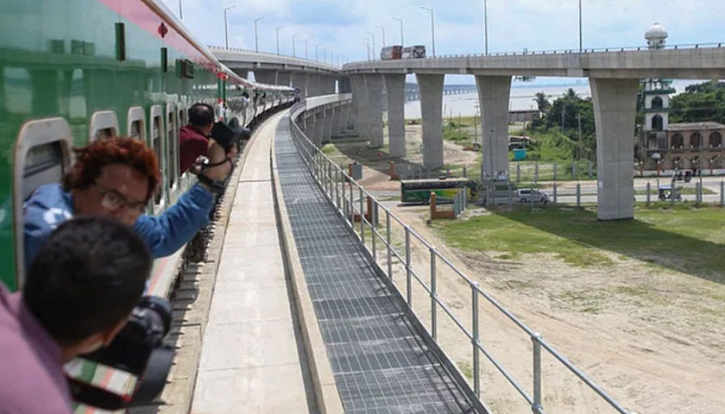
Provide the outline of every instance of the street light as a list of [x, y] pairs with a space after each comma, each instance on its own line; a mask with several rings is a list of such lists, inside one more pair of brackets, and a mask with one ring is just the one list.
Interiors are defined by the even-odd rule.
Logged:
[[325, 48], [323, 50], [323, 62], [326, 63], [327, 63], [327, 50], [329, 49]]
[[375, 34], [372, 32], [367, 31], [368, 35], [371, 36], [372, 40], [372, 54], [374, 58], [374, 56], [376, 49]]
[[255, 38], [255, 50], [258, 54], [259, 51], [258, 38], [258, 29], [257, 31], [258, 26], [258, 22], [263, 19], [264, 19], [264, 17], [260, 17], [254, 20]]
[[405, 45], [404, 40], [404, 27], [403, 20], [402, 18], [392, 17], [392, 19], [398, 21], [400, 25], [401, 44], [401, 46], [404, 46]]
[[381, 29], [382, 33], [382, 40], [383, 48], [387, 47], [386, 46], [385, 29], [385, 27], [381, 25], [376, 26], [379, 27]]
[[323, 44], [316, 44], [315, 49], [315, 60], [319, 62], [319, 47]]
[[485, 45], [485, 50], [484, 50], [486, 57], [488, 54], [488, 45], [489, 41], [488, 32], [487, 8], [487, 0], [483, 0], [484, 4], [484, 25]]
[[292, 38], [293, 48], [293, 57], [296, 57], [296, 37], [301, 33], [295, 33]]
[[583, 51], [583, 41], [582, 20], [582, 0], [579, 0], [579, 52], [582, 53]]
[[284, 28], [284, 26], [281, 26], [276, 28], [276, 41], [277, 55], [280, 55], [280, 51], [279, 34], [280, 30]]
[[179, 0], [179, 18], [182, 19], [183, 19], [183, 15], [182, 0]]
[[370, 39], [368, 38], [364, 38], [364, 43], [366, 44], [367, 58], [368, 61], [371, 60], [370, 45]]
[[234, 5], [226, 8], [224, 8], [224, 14], [225, 34], [225, 44], [227, 49], [229, 48], [228, 39], [227, 19], [227, 14], [228, 10], [232, 9], [238, 6]]
[[434, 58], [436, 56], [435, 47], [435, 28], [434, 11], [431, 7], [421, 6], [421, 8], [430, 12], [431, 16], [431, 23], [432, 43], [432, 52]]
[[305, 59], [308, 60], [309, 60], [308, 53], [308, 46], [309, 40], [307, 39], [305, 39]]

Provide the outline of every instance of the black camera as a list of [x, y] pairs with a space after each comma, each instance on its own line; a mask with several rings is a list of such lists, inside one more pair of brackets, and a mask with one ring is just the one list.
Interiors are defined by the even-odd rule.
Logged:
[[175, 355], [174, 346], [164, 340], [170, 330], [171, 324], [171, 305], [163, 298], [152, 296], [147, 296], [142, 298], [133, 310], [128, 322], [109, 346], [82, 357], [85, 359], [121, 371], [137, 378], [135, 389], [131, 395], [119, 395], [91, 384], [75, 379], [69, 379], [72, 393], [75, 401], [106, 410], [117, 410], [153, 401], [163, 389]]
[[210, 133], [211, 138], [224, 148], [225, 152], [227, 152], [241, 141], [249, 140], [251, 136], [251, 132], [248, 128], [241, 127], [237, 118], [232, 118], [228, 123], [220, 122], [216, 122], [213, 127], [211, 134]]

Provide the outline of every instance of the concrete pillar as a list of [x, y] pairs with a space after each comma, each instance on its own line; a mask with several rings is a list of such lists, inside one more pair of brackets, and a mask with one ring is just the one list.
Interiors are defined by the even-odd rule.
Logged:
[[370, 143], [371, 147], [375, 148], [379, 148], [384, 145], [383, 124], [382, 115], [383, 117], [383, 77], [379, 74], [364, 74], [368, 99], [368, 105], [367, 110], [369, 127], [367, 136], [363, 135]]
[[285, 86], [290, 86], [291, 76], [291, 72], [286, 72], [280, 71], [279, 73], [278, 71], [276, 85]]
[[424, 159], [423, 164], [424, 168], [429, 168], [433, 169], [442, 167], [444, 162], [443, 155], [443, 136], [442, 113], [442, 98], [444, 79], [444, 75], [428, 75], [418, 74], [416, 75], [420, 90], [421, 100], [421, 107], [424, 151], [423, 154]]
[[331, 134], [331, 138], [339, 135], [341, 131], [342, 127], [344, 110], [344, 106], [339, 106], [334, 109], [334, 114]]
[[319, 87], [320, 76], [316, 74], [309, 74], [307, 78], [307, 96], [309, 97], [320, 96]]
[[611, 220], [630, 219], [634, 217], [634, 153], [633, 148], [637, 98], [639, 81], [635, 79], [604, 79], [590, 78], [594, 109], [597, 145], [598, 199], [598, 219], [603, 220]]
[[249, 71], [246, 69], [233, 69], [233, 72], [239, 76], [245, 79], [248, 79], [249, 75]]
[[399, 157], [404, 158], [406, 153], [405, 119], [404, 106], [405, 104], [404, 93], [406, 74], [385, 74], [384, 79], [387, 95], [388, 119], [389, 142], [390, 155], [394, 157]]
[[301, 98], [307, 97], [307, 80], [308, 78], [306, 73], [301, 72], [297, 72], [292, 74], [291, 84], [296, 87], [300, 89]]
[[363, 75], [356, 75], [351, 77], [352, 85], [352, 102], [351, 115], [352, 121], [351, 125], [354, 133], [361, 135], [368, 130], [367, 107], [367, 94], [364, 77]]
[[322, 145], [323, 133], [325, 124], [324, 117], [325, 119], [324, 111], [320, 111], [315, 114], [315, 118], [314, 139], [311, 141], [320, 149]]
[[343, 106], [343, 110], [342, 119], [340, 127], [340, 133], [347, 133], [351, 126], [351, 120], [352, 104], [348, 103]]
[[272, 85], [276, 85], [277, 79], [277, 70], [255, 70], [254, 73], [256, 82], [266, 84]]
[[328, 143], [331, 141], [335, 112], [334, 107], [329, 109], [325, 110], [324, 121], [324, 127], [322, 140], [322, 144]]
[[508, 129], [509, 111], [508, 113], [511, 85], [511, 76], [476, 76], [481, 113], [482, 125], [482, 170], [494, 176], [503, 171], [508, 172], [509, 165], [508, 156], [509, 133]]

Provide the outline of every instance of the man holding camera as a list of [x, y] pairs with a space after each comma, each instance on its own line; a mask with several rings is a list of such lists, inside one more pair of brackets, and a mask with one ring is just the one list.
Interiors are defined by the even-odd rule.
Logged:
[[195, 163], [200, 156], [207, 156], [207, 152], [209, 143], [209, 136], [211, 133], [214, 125], [215, 115], [214, 109], [210, 105], [202, 103], [196, 103], [188, 110], [189, 120], [189, 124], [184, 126], [180, 130], [179, 138], [180, 160], [180, 173], [182, 174], [189, 170]]
[[152, 267], [152, 259], [144, 242], [133, 229], [114, 220], [87, 217], [67, 221], [54, 231], [40, 249], [27, 274], [22, 293], [9, 294], [0, 284], [0, 396], [0, 414], [65, 414], [71, 412], [71, 397], [63, 365], [76, 356], [92, 352], [111, 343], [124, 326], [142, 294]]

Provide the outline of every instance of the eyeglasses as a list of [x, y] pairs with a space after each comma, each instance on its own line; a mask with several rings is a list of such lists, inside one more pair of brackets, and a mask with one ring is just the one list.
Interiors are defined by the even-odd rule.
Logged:
[[144, 214], [146, 210], [146, 202], [131, 202], [124, 196], [113, 190], [106, 189], [94, 182], [94, 185], [102, 195], [101, 205], [108, 210], [117, 211], [123, 208], [127, 208], [130, 213], [137, 216]]

